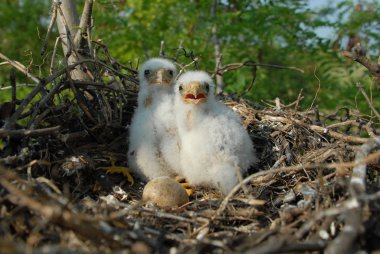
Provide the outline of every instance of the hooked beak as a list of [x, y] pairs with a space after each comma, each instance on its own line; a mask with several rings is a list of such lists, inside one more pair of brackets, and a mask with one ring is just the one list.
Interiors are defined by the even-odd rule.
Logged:
[[205, 102], [207, 98], [207, 92], [203, 87], [200, 82], [189, 82], [191, 83], [187, 84], [183, 92], [183, 99], [185, 103], [189, 103], [198, 104]]
[[148, 82], [151, 84], [157, 85], [168, 86], [171, 84], [173, 78], [172, 74], [170, 74], [169, 70], [163, 69], [159, 69], [154, 72], [150, 74], [148, 78]]

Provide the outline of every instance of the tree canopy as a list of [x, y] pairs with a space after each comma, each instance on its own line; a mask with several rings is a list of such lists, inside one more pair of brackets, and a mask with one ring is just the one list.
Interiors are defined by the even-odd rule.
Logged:
[[[309, 106], [318, 92], [316, 104], [322, 108], [332, 110], [339, 106], [361, 107], [365, 112], [369, 113], [364, 99], [357, 95], [356, 83], [360, 82], [376, 96], [378, 92], [374, 87], [370, 76], [365, 68], [340, 55], [341, 50], [350, 50], [358, 42], [367, 49], [367, 53], [372, 60], [378, 58], [380, 37], [379, 27], [380, 4], [376, 0], [358, 1], [337, 1], [332, 4], [328, 3], [315, 5], [315, 1], [276, 0], [250, 1], [246, 0], [232, 1], [216, 1], [217, 5], [213, 15], [212, 10], [215, 1], [181, 1], [167, 0], [151, 1], [143, 0], [119, 1], [99, 0], [94, 3], [93, 39], [102, 41], [109, 49], [113, 57], [126, 65], [131, 64], [135, 67], [139, 59], [143, 61], [150, 57], [158, 56], [161, 41], [165, 42], [164, 53], [168, 56], [176, 56], [180, 43], [184, 49], [180, 51], [180, 61], [188, 62], [195, 57], [199, 58], [197, 67], [213, 73], [215, 66], [214, 43], [212, 36], [212, 27], [217, 27], [216, 34], [220, 43], [223, 65], [246, 62], [297, 67], [304, 70], [303, 74], [294, 70], [259, 67], [255, 70], [248, 66], [224, 73], [225, 92], [236, 93], [257, 102], [273, 99], [277, 97], [286, 102], [294, 101], [302, 88], [305, 97], [304, 104]], [[17, 1], [1, 1], [0, 6], [0, 21], [3, 28], [0, 32], [0, 51], [13, 59], [21, 62], [38, 76], [43, 76], [41, 65], [47, 64], [53, 46], [49, 45], [49, 50], [43, 57], [39, 54], [49, 21], [49, 2], [36, 0], [19, 0]], [[4, 87], [8, 82], [8, 68], [0, 68], [0, 82]], [[82, 8], [84, 1], [77, 1], [78, 8]], [[2, 100], [6, 100], [6, 95], [1, 95]], [[27, 81], [21, 74], [19, 79]], [[251, 88], [253, 78], [255, 82]]]

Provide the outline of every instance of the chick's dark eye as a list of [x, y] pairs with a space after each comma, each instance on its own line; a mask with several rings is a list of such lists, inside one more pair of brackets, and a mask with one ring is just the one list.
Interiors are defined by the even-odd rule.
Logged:
[[168, 72], [170, 76], [173, 76], [174, 72], [171, 70], [168, 71]]
[[183, 86], [181, 85], [179, 85], [179, 91], [182, 91], [183, 90]]
[[145, 70], [144, 73], [145, 77], [146, 76], [150, 74], [150, 70]]
[[205, 89], [208, 93], [210, 89], [210, 87], [208, 83], [207, 83], [205, 83]]

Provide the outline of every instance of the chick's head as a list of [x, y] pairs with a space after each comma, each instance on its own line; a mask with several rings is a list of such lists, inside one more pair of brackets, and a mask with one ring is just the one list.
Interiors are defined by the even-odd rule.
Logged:
[[175, 65], [170, 61], [166, 59], [162, 58], [152, 58], [143, 64], [139, 72], [139, 78], [141, 86], [152, 86], [169, 87], [172, 85], [177, 73]]
[[206, 72], [200, 71], [189, 71], [182, 75], [178, 80], [175, 88], [177, 93], [181, 96], [182, 100], [186, 104], [190, 104], [199, 105], [205, 103], [210, 100], [214, 100], [214, 83], [211, 78]]

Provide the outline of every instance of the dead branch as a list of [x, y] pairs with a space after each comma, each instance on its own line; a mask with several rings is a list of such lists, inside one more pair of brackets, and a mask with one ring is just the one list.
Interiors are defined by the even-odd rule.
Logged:
[[357, 164], [353, 169], [353, 173], [351, 179], [349, 188], [350, 192], [350, 198], [347, 202], [346, 210], [343, 214], [343, 219], [345, 224], [339, 235], [331, 242], [329, 244], [326, 250], [326, 253], [331, 254], [336, 253], [340, 254], [349, 253], [353, 248], [356, 239], [363, 231], [363, 211], [364, 201], [362, 198], [365, 193], [366, 169], [367, 165], [363, 161], [370, 153], [372, 150], [380, 145], [380, 136], [375, 139], [371, 139], [366, 143], [362, 145], [360, 150], [357, 153], [355, 157], [355, 163]]
[[263, 119], [275, 122], [279, 122], [287, 124], [296, 124], [303, 127], [319, 133], [329, 135], [334, 138], [337, 139], [341, 140], [345, 142], [360, 143], [366, 143], [368, 140], [368, 138], [364, 138], [352, 136], [347, 135], [330, 130], [330, 129], [315, 125], [310, 125], [303, 122], [297, 119], [291, 118], [280, 117], [265, 115]]
[[49, 70], [51, 75], [53, 74], [54, 70], [54, 64], [55, 60], [56, 52], [58, 45], [59, 41], [61, 41], [61, 37], [57, 37], [55, 42], [53, 50], [51, 59], [50, 63], [50, 67]]
[[175, 54], [174, 61], [177, 62], [178, 62], [178, 59], [181, 49], [183, 49], [183, 40], [180, 40], [179, 46], [178, 47], [176, 51], [176, 56]]
[[[16, 88], [23, 87], [36, 87], [36, 84], [28, 84], [24, 83], [26, 84], [16, 84]], [[13, 87], [11, 86], [6, 86], [4, 87], [0, 87], [0, 91], [5, 90], [13, 89]]]
[[279, 69], [286, 69], [293, 70], [297, 71], [301, 73], [304, 73], [304, 70], [297, 67], [291, 66], [274, 65], [272, 64], [255, 63], [254, 61], [245, 61], [247, 62], [239, 63], [233, 63], [225, 65], [221, 69], [217, 70], [222, 73], [228, 72], [229, 71], [238, 69], [245, 66], [251, 66], [263, 67]]
[[[46, 86], [48, 84], [58, 77], [62, 75], [66, 72], [66, 69], [62, 69], [49, 77], [45, 80], [41, 81], [27, 96], [21, 103], [14, 114], [7, 120], [4, 126], [4, 129], [9, 129], [13, 128], [14, 123], [18, 120], [20, 116], [28, 104], [33, 100], [35, 96], [43, 90]], [[67, 67], [70, 69], [81, 63], [77, 63], [71, 66]]]
[[37, 94], [41, 92], [41, 91], [46, 85], [46, 83], [44, 82], [40, 82], [27, 96], [21, 103], [14, 114], [8, 119], [7, 120], [3, 128], [6, 129], [12, 129], [15, 123], [26, 107], [33, 99]]
[[[127, 66], [122, 64], [112, 57], [111, 56], [108, 49], [106, 45], [104, 44], [99, 40], [95, 41], [90, 41], [96, 45], [97, 46], [100, 47], [108, 60], [112, 65], [114, 68], [115, 64], [116, 66], [120, 66], [121, 68], [126, 70], [130, 73], [134, 75], [137, 75], [138, 72], [134, 69], [133, 68], [132, 66], [130, 67]], [[139, 64], [137, 62], [136, 69], [138, 69]]]
[[[89, 52], [89, 48], [86, 47], [87, 43], [81, 43], [82, 35], [82, 31], [77, 29], [80, 25], [79, 16], [76, 8], [75, 1], [71, 0], [63, 0], [61, 4], [57, 5], [57, 9], [59, 14], [57, 18], [57, 23], [60, 34], [61, 39], [64, 52], [67, 59], [67, 65], [71, 65], [77, 63], [77, 62], [87, 58], [86, 56], [91, 56], [91, 53]], [[93, 80], [92, 70], [82, 62], [80, 66], [70, 70], [70, 74], [74, 80]], [[92, 4], [92, 0], [88, 0], [85, 4], [85, 7], [83, 11], [85, 16], [82, 17], [82, 24], [84, 28], [88, 26], [91, 18]], [[84, 29], [83, 32], [86, 33], [87, 29]], [[75, 35], [80, 34], [77, 36]]]
[[217, 0], [213, 0], [211, 7], [211, 16], [213, 20], [212, 31], [211, 30], [212, 36], [212, 41], [214, 45], [214, 52], [215, 66], [216, 86], [216, 92], [217, 94], [223, 91], [224, 85], [223, 73], [218, 72], [219, 69], [222, 68], [222, 55], [221, 44], [218, 35], [216, 18], [217, 20], [217, 9], [219, 1]]
[[14, 106], [16, 105], [17, 99], [17, 92], [16, 88], [17, 88], [15, 72], [13, 68], [10, 72], [10, 81], [12, 89], [11, 92], [11, 101]]
[[163, 40], [160, 42], [159, 56], [162, 57], [166, 56], [165, 55], [164, 48], [165, 44]]
[[[134, 83], [137, 83], [137, 80], [129, 76], [124, 74], [117, 71], [105, 64], [97, 60], [91, 59], [84, 59], [86, 60], [79, 61], [71, 65], [67, 66], [67, 68], [62, 69], [49, 76], [49, 77], [39, 83], [37, 87], [35, 87], [21, 103], [14, 114], [7, 120], [5, 126], [4, 124], [4, 129], [12, 128], [13, 125], [18, 119], [28, 104], [32, 101], [34, 97], [44, 89], [46, 85], [50, 83], [55, 79], [64, 74], [69, 70], [73, 69], [77, 66], [83, 63], [87, 62], [91, 62], [100, 65], [109, 70], [113, 72], [119, 76], [128, 80]], [[57, 87], [51, 91], [44, 101], [45, 102], [49, 100], [54, 94], [58, 89]]]
[[242, 185], [247, 184], [255, 178], [267, 175], [272, 175], [285, 172], [296, 171], [315, 168], [328, 168], [333, 169], [340, 168], [353, 167], [358, 165], [361, 163], [369, 163], [375, 161], [377, 161], [380, 155], [380, 150], [374, 153], [369, 155], [364, 159], [358, 161], [343, 163], [318, 164], [297, 165], [288, 167], [270, 169], [265, 171], [261, 171], [253, 174], [247, 177], [232, 189], [231, 191], [224, 199], [216, 213], [215, 216], [220, 216], [223, 211], [225, 210], [229, 200], [238, 192]]
[[326, 245], [327, 245], [325, 241], [319, 240], [311, 240], [304, 242], [294, 242], [289, 239], [285, 239], [285, 237], [280, 238], [276, 238], [272, 237], [268, 241], [253, 248], [243, 253], [246, 254], [257, 254], [280, 253], [289, 253], [302, 252], [323, 251]]
[[366, 51], [362, 48], [360, 43], [358, 43], [352, 48], [351, 52], [347, 51], [345, 51], [341, 52], [341, 55], [351, 59], [359, 63], [365, 67], [370, 73], [374, 78], [379, 89], [380, 87], [380, 66], [379, 64], [375, 62], [370, 60], [366, 55]]
[[54, 127], [45, 128], [41, 129], [29, 130], [24, 129], [18, 130], [12, 130], [0, 129], [0, 138], [9, 137], [15, 138], [30, 137], [37, 137], [49, 135], [55, 135], [59, 134], [60, 126], [56, 126]]
[[16, 205], [27, 207], [43, 217], [43, 219], [56, 223], [64, 227], [72, 230], [81, 235], [85, 238], [94, 241], [98, 241], [99, 237], [100, 237], [113, 243], [117, 242], [97, 223], [87, 223], [93, 221], [91, 218], [83, 214], [76, 214], [59, 204], [44, 204], [31, 197], [23, 191], [17, 189], [14, 185], [10, 183], [8, 179], [18, 179], [14, 175], [3, 169], [0, 169], [0, 183], [9, 193], [8, 200]]
[[331, 129], [347, 126], [357, 126], [358, 124], [357, 120], [347, 120], [349, 121], [339, 122], [341, 123], [336, 123], [326, 126], [326, 128]]
[[75, 48], [79, 48], [80, 47], [80, 43], [83, 37], [84, 38], [85, 38], [90, 35], [86, 33], [91, 26], [91, 19], [93, 3], [93, 0], [86, 0], [85, 3], [82, 13], [81, 18], [79, 24], [79, 29], [75, 35], [74, 40], [74, 46]]
[[71, 89], [73, 91], [78, 104], [78, 105], [84, 113], [90, 120], [92, 123], [96, 124], [97, 121], [95, 119], [89, 109], [84, 102], [85, 100], [83, 93], [76, 87], [75, 86], [73, 81], [70, 77], [69, 73], [67, 73], [67, 77], [68, 76]]
[[[299, 103], [301, 102], [304, 97], [302, 96], [303, 90], [303, 89], [302, 87], [298, 95], [297, 100], [293, 103], [295, 103], [294, 111], [297, 112], [298, 112]], [[289, 108], [289, 105], [288, 106]]]
[[315, 66], [313, 76], [314, 74], [314, 76], [318, 81], [318, 87], [312, 102], [309, 108], [309, 109], [313, 108], [314, 103], [316, 100], [318, 96], [318, 94], [321, 88], [321, 81], [316, 74], [317, 66]]
[[362, 145], [360, 150], [357, 153], [355, 157], [355, 163], [357, 163], [358, 164], [354, 167], [353, 172], [350, 183], [350, 194], [355, 197], [358, 198], [365, 192], [365, 188], [366, 170], [367, 165], [363, 161], [370, 153], [375, 148], [380, 146], [380, 137], [378, 137], [374, 139], [371, 139], [366, 143]]
[[10, 59], [1, 53], [0, 54], [0, 58], [4, 59], [6, 61], [11, 65], [17, 69], [18, 70], [25, 74], [25, 75], [36, 83], [38, 84], [40, 81], [39, 79], [31, 74], [25, 66], [20, 63], [16, 61], [14, 61]]
[[57, 3], [53, 2], [51, 13], [51, 18], [47, 31], [45, 38], [43, 42], [40, 54], [43, 55], [45, 54], [47, 48], [47, 44], [50, 37], [51, 32], [56, 21], [57, 15]]
[[367, 103], [378, 119], [380, 122], [380, 115], [378, 111], [374, 108], [373, 104], [364, 90], [361, 84], [359, 83], [357, 83], [357, 87], [364, 97], [367, 102]]
[[72, 35], [76, 33], [76, 29], [79, 25], [79, 16], [76, 9], [75, 1], [69, 0], [63, 0], [57, 4], [57, 10], [59, 14], [57, 17], [57, 24], [62, 42], [62, 45], [65, 55], [68, 56], [72, 53], [73, 47], [73, 42]]

